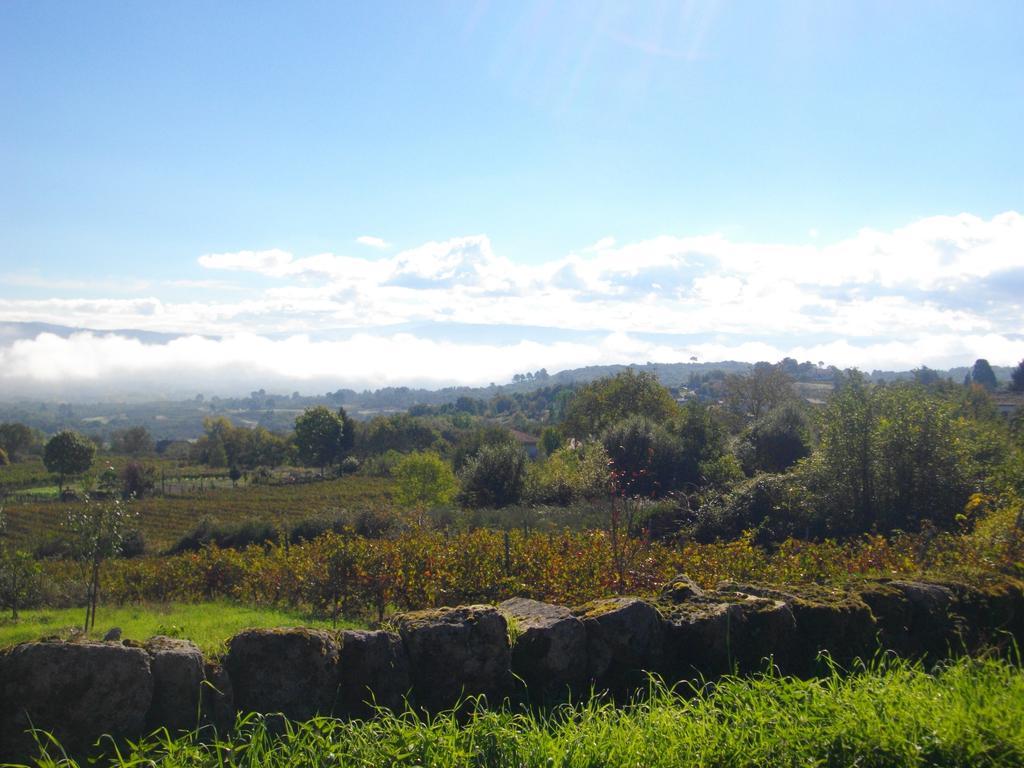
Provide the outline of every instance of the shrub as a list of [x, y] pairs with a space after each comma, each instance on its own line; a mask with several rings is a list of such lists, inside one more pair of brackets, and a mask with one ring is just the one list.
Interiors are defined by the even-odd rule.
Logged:
[[402, 454], [397, 451], [392, 449], [378, 455], [369, 456], [363, 459], [361, 466], [362, 474], [373, 477], [391, 477], [395, 466], [402, 460]]
[[809, 455], [811, 450], [810, 423], [802, 408], [793, 403], [787, 403], [772, 410], [758, 420], [744, 433], [737, 451], [744, 470], [749, 476], [758, 471], [773, 473], [783, 472], [799, 460]]
[[682, 463], [682, 444], [663, 427], [642, 416], [634, 416], [617, 423], [607, 429], [602, 436], [603, 443], [611, 462], [613, 479], [617, 492], [622, 495], [650, 498], [656, 498], [669, 493], [677, 487], [677, 472]]
[[454, 497], [457, 487], [456, 478], [450, 466], [438, 454], [427, 452], [422, 453], [416, 452], [402, 458], [393, 469], [393, 475], [398, 483], [395, 492], [396, 501], [404, 507], [418, 509], [426, 509], [449, 504]]
[[10, 549], [0, 542], [0, 608], [10, 609], [12, 619], [18, 619], [18, 609], [33, 607], [39, 602], [41, 595], [41, 569], [28, 552]]
[[123, 469], [120, 477], [122, 498], [126, 499], [135, 498], [141, 498], [152, 493], [155, 487], [156, 481], [155, 470], [151, 467], [146, 467], [137, 462], [128, 462]]
[[458, 501], [465, 506], [501, 508], [518, 502], [522, 495], [526, 470], [527, 457], [521, 447], [513, 443], [506, 443], [497, 445], [486, 445], [467, 463], [460, 476], [461, 488]]
[[610, 481], [607, 453], [601, 443], [594, 441], [580, 445], [576, 444], [558, 448], [545, 461], [529, 464], [524, 495], [530, 503], [566, 506], [576, 501], [601, 497], [607, 494]]
[[693, 532], [697, 540], [734, 539], [746, 531], [753, 531], [755, 542], [761, 544], [776, 542], [792, 537], [807, 537], [818, 532], [818, 522], [813, 515], [809, 493], [797, 475], [760, 473], [747, 480], [739, 483], [727, 493], [712, 500], [699, 510], [697, 523]]
[[250, 520], [230, 525], [221, 525], [211, 518], [205, 516], [195, 527], [180, 538], [169, 550], [170, 554], [197, 551], [210, 544], [214, 544], [222, 548], [241, 549], [253, 544], [264, 545], [276, 541], [279, 537], [279, 531], [271, 522], [259, 520]]
[[142, 531], [136, 528], [128, 531], [124, 534], [121, 545], [121, 556], [129, 558], [143, 556], [146, 552], [146, 546], [145, 537]]

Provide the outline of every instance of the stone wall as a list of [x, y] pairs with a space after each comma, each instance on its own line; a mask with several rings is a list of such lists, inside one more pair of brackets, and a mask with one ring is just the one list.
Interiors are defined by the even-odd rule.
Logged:
[[29, 642], [0, 652], [0, 762], [16, 760], [34, 752], [29, 726], [50, 730], [70, 752], [86, 752], [101, 733], [130, 738], [163, 726], [174, 732], [199, 727], [230, 728], [237, 712], [280, 713], [295, 720], [326, 713], [340, 717], [366, 717], [378, 706], [399, 710], [408, 704], [432, 712], [450, 709], [468, 696], [484, 695], [488, 701], [553, 701], [597, 689], [624, 699], [645, 683], [649, 672], [674, 681], [762, 670], [768, 657], [783, 673], [806, 676], [826, 671], [830, 662], [845, 666], [883, 650], [930, 663], [951, 655], [1007, 646], [1024, 638], [1024, 587], [1014, 580], [982, 588], [957, 584], [878, 580], [847, 590], [816, 587], [793, 590], [727, 582], [706, 593], [684, 577], [677, 577], [653, 600], [625, 597], [598, 600], [573, 609], [517, 598], [492, 606], [477, 605], [412, 612], [394, 618], [391, 631], [329, 631], [298, 628], [244, 631], [231, 639], [223, 660], [207, 659], [188, 641], [157, 637], [144, 643]]

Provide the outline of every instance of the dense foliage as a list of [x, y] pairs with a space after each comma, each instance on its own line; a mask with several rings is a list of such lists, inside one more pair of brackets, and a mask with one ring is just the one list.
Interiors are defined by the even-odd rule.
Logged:
[[[700, 387], [719, 393], [721, 402], [710, 402], [689, 391], [669, 392], [651, 375], [628, 370], [579, 388], [522, 392], [522, 402], [546, 403], [542, 422], [529, 422], [512, 394], [485, 404], [467, 399], [354, 423], [342, 409], [310, 408], [301, 412], [290, 435], [213, 416], [180, 461], [204, 461], [203, 467], [180, 467], [165, 453], [149, 454], [145, 430], [123, 430], [114, 435], [121, 454], [103, 454], [111, 469], [80, 482], [85, 491], [134, 499], [132, 529], [123, 532], [124, 554], [151, 556], [104, 563], [102, 598], [113, 601], [228, 598], [338, 615], [382, 616], [393, 609], [525, 595], [570, 603], [617, 591], [645, 591], [681, 570], [709, 585], [722, 578], [825, 582], [861, 574], [904, 574], [936, 568], [978, 579], [996, 571], [1019, 574], [1024, 523], [1024, 417], [1005, 420], [982, 385], [959, 386], [919, 370], [913, 381], [877, 385], [856, 372], [830, 372], [831, 392], [821, 404], [798, 396], [799, 363], [776, 364], [760, 364], [745, 374], [707, 375]], [[57, 508], [52, 485], [36, 458], [22, 456], [0, 471], [0, 489], [20, 494], [7, 505], [12, 543], [42, 559], [47, 578], [36, 592], [56, 604], [85, 599], [64, 561], [74, 550], [58, 521], [80, 510], [74, 501]], [[296, 460], [320, 469], [325, 477], [285, 465]], [[165, 472], [198, 473], [168, 481]]]
[[[190, 601], [227, 598], [246, 603], [378, 618], [390, 610], [493, 601], [519, 595], [571, 605], [614, 593], [648, 594], [682, 571], [709, 588], [722, 580], [786, 583], [840, 583], [863, 576], [905, 576], [928, 573], [980, 582], [995, 574], [1021, 574], [1024, 561], [1024, 530], [1018, 525], [1024, 506], [995, 506], [990, 499], [977, 499], [975, 503], [988, 507], [971, 535], [930, 532], [815, 542], [791, 538], [770, 549], [759, 546], [751, 536], [720, 542], [634, 540], [637, 546], [617, 548], [610, 532], [601, 530], [540, 532], [478, 528], [459, 532], [399, 525], [361, 535], [347, 527], [321, 534], [303, 544], [278, 535], [242, 549], [228, 549], [212, 544], [174, 556], [110, 560], [105, 566], [102, 587], [104, 598], [109, 602]], [[51, 588], [73, 604], [78, 598], [77, 570], [64, 560], [43, 562]]]

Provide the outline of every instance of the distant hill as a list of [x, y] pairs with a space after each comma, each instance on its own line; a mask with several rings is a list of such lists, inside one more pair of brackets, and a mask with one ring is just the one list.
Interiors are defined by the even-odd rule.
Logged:
[[[9, 344], [19, 340], [35, 339], [40, 334], [47, 333], [55, 335], [61, 338], [67, 338], [77, 333], [91, 333], [97, 335], [115, 335], [148, 343], [155, 344], [166, 343], [182, 337], [182, 334], [165, 333], [149, 331], [128, 329], [100, 330], [35, 322], [6, 322], [0, 321], [0, 345]], [[215, 336], [205, 336], [205, 338], [219, 338]]]
[[[128, 426], [145, 425], [156, 439], [192, 438], [201, 434], [203, 417], [226, 414], [238, 423], [249, 425], [259, 424], [274, 430], [290, 430], [296, 415], [311, 405], [344, 406], [355, 418], [368, 418], [379, 413], [402, 411], [418, 406], [441, 406], [465, 398], [488, 401], [499, 395], [529, 394], [539, 390], [578, 386], [631, 369], [654, 374], [662, 384], [673, 389], [689, 385], [692, 377], [705, 377], [748, 372], [753, 366], [749, 363], [735, 361], [689, 362], [588, 366], [550, 374], [543, 369], [516, 375], [511, 382], [474, 387], [459, 386], [436, 389], [393, 387], [361, 390], [344, 389], [313, 395], [274, 393], [261, 390], [229, 397], [182, 396], [165, 393], [95, 396], [84, 394], [71, 403], [38, 396], [0, 401], [0, 421], [18, 421], [50, 433], [66, 427], [93, 433], [105, 433]], [[118, 335], [153, 344], [169, 342], [180, 335], [134, 330], [99, 331], [40, 323], [0, 322], [0, 347], [47, 332], [66, 338], [77, 332]], [[824, 397], [838, 369], [785, 359], [782, 365], [804, 387], [813, 389], [815, 398]], [[867, 375], [874, 381], [912, 380], [914, 372], [874, 370]], [[961, 383], [970, 369], [965, 367], [934, 371], [939, 377]], [[1008, 382], [1012, 368], [992, 366], [998, 380]]]

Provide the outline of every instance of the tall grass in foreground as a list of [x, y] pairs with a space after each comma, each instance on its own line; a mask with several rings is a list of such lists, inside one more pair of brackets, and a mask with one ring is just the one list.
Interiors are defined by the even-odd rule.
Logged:
[[[541, 714], [479, 709], [463, 720], [448, 714], [429, 719], [409, 712], [399, 716], [384, 713], [373, 721], [347, 722], [325, 718], [286, 724], [284, 734], [274, 737], [261, 717], [242, 718], [235, 736], [203, 743], [195, 734], [176, 739], [156, 734], [120, 752], [110, 766], [236, 766], [270, 768], [289, 766], [570, 766], [575, 767], [618, 766], [852, 766], [894, 768], [905, 766], [1024, 766], [1024, 674], [1020, 666], [1001, 661], [964, 659], [929, 673], [904, 661], [884, 660], [856, 673], [806, 681], [769, 674], [748, 678], [728, 678], [713, 687], [677, 693], [655, 684], [645, 701], [620, 709], [602, 699]], [[52, 744], [38, 766], [72, 766]]]

